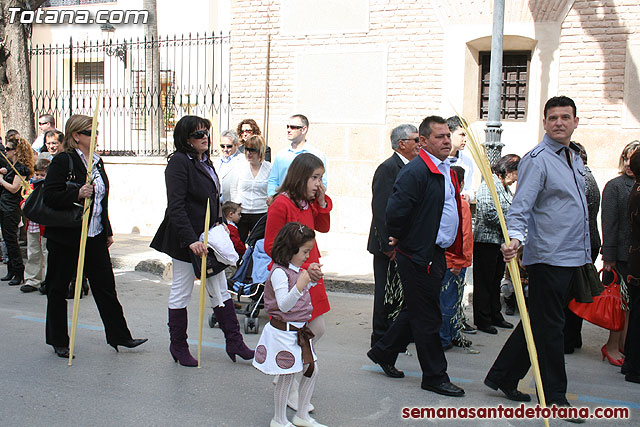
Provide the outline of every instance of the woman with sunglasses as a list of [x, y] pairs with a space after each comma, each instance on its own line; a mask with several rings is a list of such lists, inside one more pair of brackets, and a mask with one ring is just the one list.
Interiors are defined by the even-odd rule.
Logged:
[[243, 162], [243, 157], [241, 153], [238, 149], [239, 140], [235, 132], [231, 130], [227, 130], [221, 133], [220, 142], [220, 148], [223, 155], [214, 161], [214, 166], [221, 181], [222, 191], [222, 202], [231, 201], [231, 190], [236, 184], [236, 176], [235, 172], [239, 164]]
[[[66, 124], [63, 151], [53, 157], [45, 179], [43, 198], [45, 204], [54, 209], [62, 210], [71, 209], [78, 204], [84, 205], [84, 199], [90, 199], [90, 213], [85, 253], [84, 273], [90, 282], [94, 299], [104, 325], [107, 343], [117, 351], [119, 346], [130, 348], [137, 347], [148, 339], [133, 339], [127, 325], [122, 308], [117, 296], [115, 280], [109, 250], [114, 240], [108, 213], [109, 184], [102, 159], [94, 152], [92, 169], [87, 171], [90, 152], [92, 118], [84, 115], [71, 115]], [[67, 327], [67, 304], [66, 299], [70, 282], [76, 273], [81, 231], [81, 226], [71, 228], [47, 226], [43, 236], [47, 238], [47, 291], [46, 343], [52, 346], [59, 357], [65, 358], [69, 356], [69, 339]], [[85, 184], [88, 173], [93, 181], [89, 184]], [[68, 181], [76, 185], [68, 185]]]
[[[207, 246], [198, 239], [204, 231], [204, 224], [207, 202], [210, 201], [210, 226], [222, 222], [219, 200], [221, 183], [209, 157], [210, 149], [209, 129], [211, 125], [209, 120], [195, 116], [185, 116], [179, 120], [174, 129], [175, 152], [170, 156], [165, 173], [168, 206], [165, 213], [165, 217], [151, 243], [151, 247], [170, 256], [173, 264], [173, 276], [168, 305], [168, 323], [170, 335], [170, 352], [174, 360], [184, 366], [194, 367], [198, 365], [197, 360], [190, 353], [187, 341], [187, 307], [194, 287], [195, 274], [192, 262], [195, 257], [201, 257], [207, 250]], [[237, 355], [246, 360], [252, 359], [255, 353], [247, 347], [243, 340], [233, 302], [226, 289], [219, 289], [226, 298], [222, 307], [218, 306], [214, 308], [215, 315], [225, 336], [227, 355], [235, 362]]]
[[[253, 136], [261, 136], [261, 131], [255, 120], [251, 119], [244, 119], [238, 124], [237, 129], [237, 134], [240, 139], [240, 144], [239, 149], [240, 153], [244, 153], [245, 144], [248, 139]], [[264, 160], [271, 162], [271, 150], [269, 146], [266, 146], [265, 151]]]
[[271, 168], [271, 163], [264, 160], [266, 145], [263, 136], [251, 136], [244, 144], [246, 161], [238, 166], [236, 179], [237, 183], [235, 187], [231, 189], [231, 200], [241, 205], [242, 211], [242, 215], [238, 225], [238, 231], [242, 242], [245, 242], [249, 233], [260, 218], [264, 216], [267, 212], [267, 189], [268, 179]]
[[[34, 172], [33, 168], [34, 162], [33, 151], [30, 145], [24, 138], [14, 137], [7, 140], [5, 148], [6, 152], [6, 159], [3, 158], [3, 166], [0, 170], [0, 185], [3, 190], [0, 195], [0, 224], [4, 241], [7, 247], [8, 259], [8, 272], [1, 280], [8, 281], [10, 286], [20, 285], [24, 279], [24, 265], [18, 241], [18, 233], [21, 216], [20, 203], [22, 199], [21, 189], [23, 181], [27, 182]], [[6, 163], [7, 158], [10, 163]]]

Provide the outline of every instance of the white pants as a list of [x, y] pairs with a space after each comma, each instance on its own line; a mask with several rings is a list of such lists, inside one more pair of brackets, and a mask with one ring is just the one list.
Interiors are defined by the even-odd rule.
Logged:
[[46, 238], [42, 237], [39, 232], [27, 232], [27, 261], [25, 267], [25, 284], [30, 285], [35, 287], [39, 286], [46, 276], [47, 257]]
[[[192, 264], [172, 258], [173, 268], [173, 277], [168, 306], [171, 309], [181, 309], [187, 307], [190, 300], [194, 284], [196, 278]], [[223, 271], [214, 276], [207, 278], [206, 283], [206, 288], [210, 298], [212, 307], [223, 306], [225, 301], [231, 298], [227, 288], [227, 282]]]

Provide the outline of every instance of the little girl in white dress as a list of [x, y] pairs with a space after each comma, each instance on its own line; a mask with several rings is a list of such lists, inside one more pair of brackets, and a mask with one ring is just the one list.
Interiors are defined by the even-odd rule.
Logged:
[[[318, 372], [315, 353], [311, 343], [313, 334], [307, 325], [313, 310], [308, 289], [315, 285], [311, 280], [309, 272], [300, 268], [307, 259], [315, 243], [315, 231], [297, 222], [289, 222], [283, 227], [275, 238], [271, 253], [274, 264], [265, 285], [264, 296], [264, 306], [271, 320], [264, 328], [255, 352], [253, 364], [257, 369], [266, 374], [278, 376], [274, 392], [275, 413], [269, 427], [292, 427], [286, 416], [287, 400], [294, 374], [305, 370], [299, 388], [299, 407], [293, 419], [293, 425], [301, 427], [326, 427], [310, 417], [308, 409]], [[315, 270], [315, 277], [320, 271], [320, 265], [311, 263], [308, 270]]]

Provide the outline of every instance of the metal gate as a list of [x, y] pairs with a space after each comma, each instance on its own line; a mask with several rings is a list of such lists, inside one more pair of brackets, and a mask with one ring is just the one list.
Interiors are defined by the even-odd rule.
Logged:
[[57, 127], [63, 131], [66, 120], [71, 114], [93, 115], [98, 92], [102, 91], [99, 107], [99, 126], [100, 134], [98, 150], [102, 155], [133, 156], [164, 156], [173, 150], [173, 126], [183, 115], [198, 115], [212, 120], [220, 130], [229, 128], [231, 97], [229, 88], [230, 74], [230, 35], [202, 34], [160, 37], [156, 40], [143, 38], [115, 41], [90, 41], [76, 42], [70, 39], [68, 44], [36, 46], [30, 47], [32, 86], [32, 95], [36, 119], [43, 114], [52, 114], [56, 119]]

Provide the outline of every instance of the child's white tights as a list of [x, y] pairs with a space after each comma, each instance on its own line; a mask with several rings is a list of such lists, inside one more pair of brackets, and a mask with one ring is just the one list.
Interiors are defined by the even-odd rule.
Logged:
[[[314, 334], [314, 338], [312, 339], [314, 350], [316, 345], [320, 338], [324, 335], [325, 331], [325, 324], [324, 315], [320, 315], [307, 324], [308, 326]], [[296, 373], [292, 385], [290, 389], [289, 397], [289, 401], [295, 405], [298, 400], [300, 382], [301, 384], [302, 373]], [[297, 406], [298, 410], [300, 407], [299, 402]]]
[[[288, 421], [286, 415], [287, 399], [291, 385], [295, 374], [285, 374], [277, 376], [277, 381], [274, 390], [274, 420], [282, 425], [286, 425]], [[295, 415], [302, 419], [310, 420], [308, 408], [314, 388], [318, 371], [318, 363], [314, 363], [314, 370], [311, 377], [302, 376], [299, 386], [298, 403], [298, 409]], [[305, 371], [309, 364], [305, 364], [303, 370]]]

